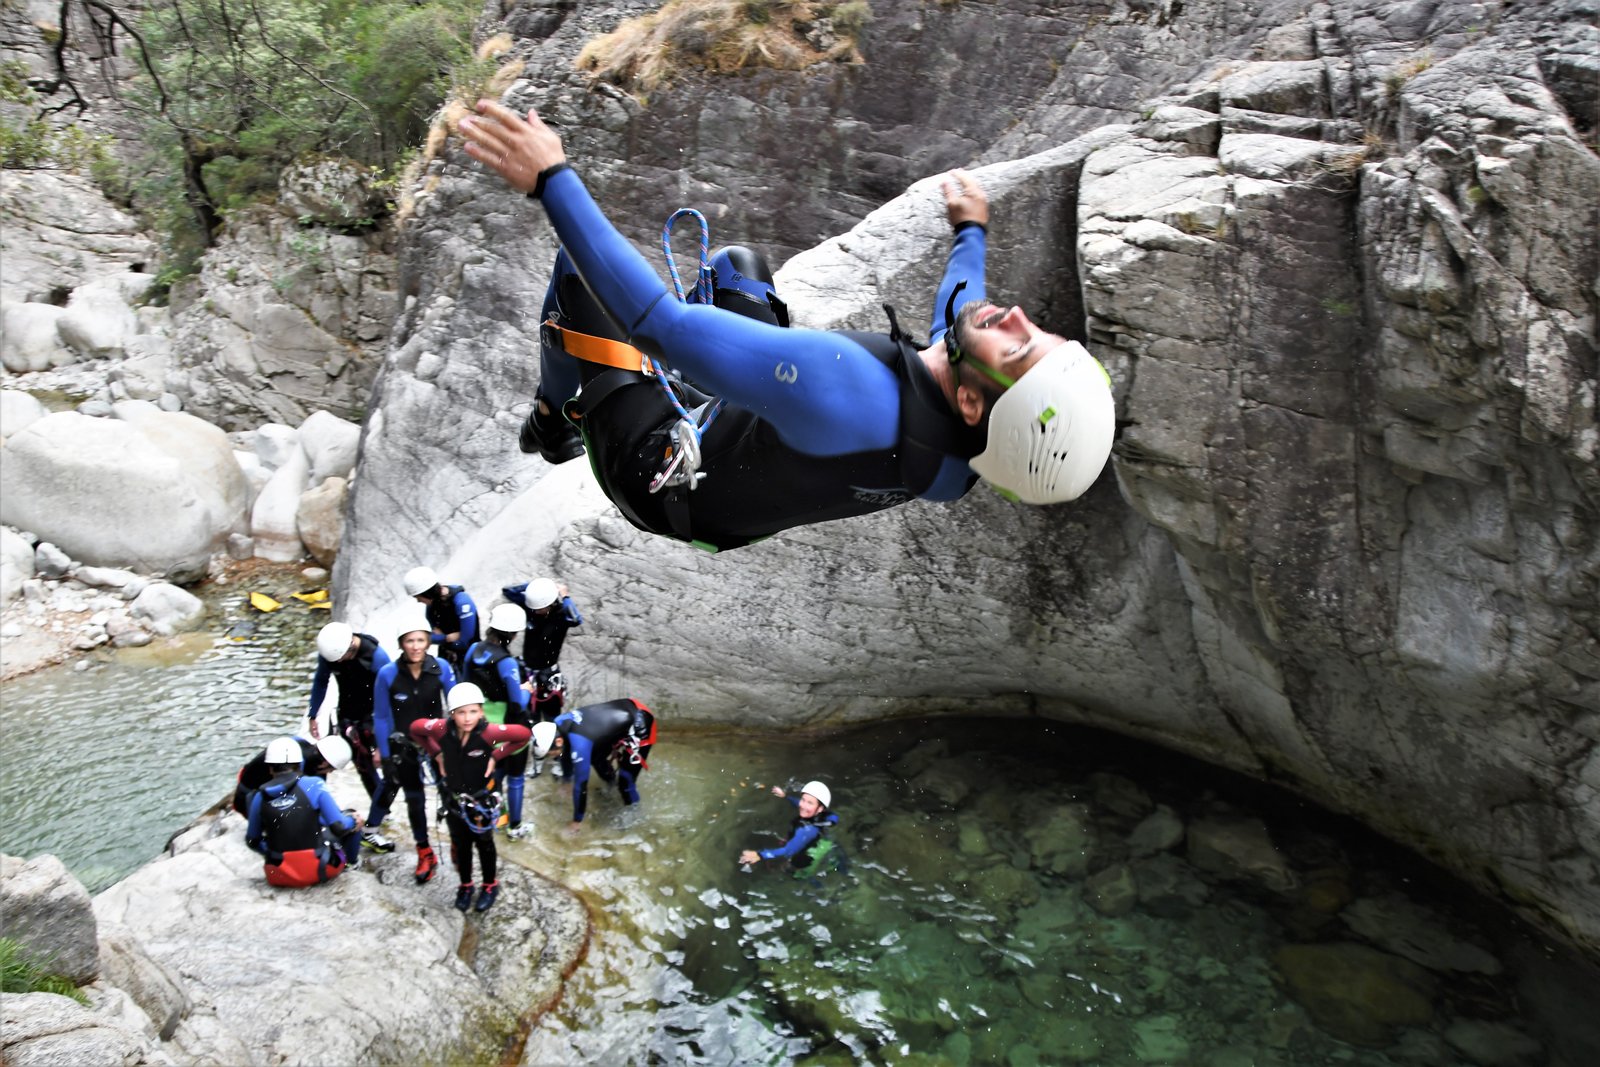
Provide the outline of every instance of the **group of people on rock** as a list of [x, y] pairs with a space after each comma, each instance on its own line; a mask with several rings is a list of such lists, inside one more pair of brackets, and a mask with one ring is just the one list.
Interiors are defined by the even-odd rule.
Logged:
[[[637, 781], [656, 738], [654, 714], [632, 698], [565, 710], [567, 687], [558, 662], [567, 634], [584, 622], [566, 589], [547, 577], [505, 587], [480, 634], [479, 609], [463, 587], [445, 584], [426, 566], [405, 573], [403, 587], [421, 606], [395, 626], [392, 654], [378, 638], [336, 621], [319, 631], [305, 736], [278, 738], [240, 770], [233, 806], [248, 818], [246, 842], [266, 857], [265, 872], [270, 884], [299, 887], [324, 882], [358, 864], [361, 847], [388, 854], [396, 847], [380, 830], [402, 791], [417, 852], [415, 881], [428, 883], [440, 864], [429, 838], [427, 789], [435, 786], [460, 882], [456, 907], [486, 911], [498, 896], [496, 829], [521, 839], [530, 829], [522, 820], [529, 760], [537, 778], [553, 753], [552, 775], [572, 782], [574, 827], [584, 819], [590, 770], [617, 784], [625, 805], [639, 801]], [[353, 763], [372, 804], [365, 817], [339, 807], [326, 788], [325, 775]], [[337, 689], [333, 724], [325, 737], [318, 720], [331, 680]], [[510, 648], [521, 634], [521, 657]], [[474, 855], [483, 881], [474, 879]]]
[[[625, 806], [639, 802], [638, 780], [657, 737], [655, 716], [642, 702], [628, 697], [566, 710], [567, 686], [558, 662], [567, 634], [584, 621], [565, 587], [546, 577], [506, 587], [480, 633], [478, 607], [462, 587], [442, 584], [432, 570], [417, 566], [404, 575], [405, 590], [422, 606], [394, 627], [392, 655], [378, 638], [336, 621], [320, 630], [305, 736], [277, 738], [240, 770], [233, 805], [248, 821], [245, 841], [264, 856], [267, 882], [288, 888], [320, 884], [359, 864], [361, 848], [389, 854], [396, 846], [380, 831], [402, 791], [416, 851], [415, 882], [430, 882], [440, 863], [429, 838], [428, 787], [435, 787], [459, 883], [455, 906], [462, 911], [490, 909], [499, 893], [496, 829], [521, 840], [531, 829], [523, 820], [526, 778], [542, 776], [548, 758], [552, 776], [570, 783], [575, 830], [586, 817], [590, 774], [616, 785]], [[741, 863], [787, 859], [800, 876], [816, 872], [833, 847], [827, 832], [838, 823], [826, 784], [811, 781], [795, 796], [776, 786], [772, 792], [796, 805], [798, 814], [786, 843], [778, 848], [741, 853]], [[353, 763], [371, 802], [366, 815], [340, 807], [326, 787], [326, 775]], [[318, 720], [331, 680], [338, 690], [333, 723], [325, 735]], [[521, 635], [520, 657], [510, 646]]]

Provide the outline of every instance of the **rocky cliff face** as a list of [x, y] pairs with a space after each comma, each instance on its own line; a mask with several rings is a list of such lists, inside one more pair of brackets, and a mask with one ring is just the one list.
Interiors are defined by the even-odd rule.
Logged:
[[[1052, 509], [1015, 509], [980, 488], [963, 501], [797, 531], [721, 558], [634, 533], [599, 496], [578, 463], [554, 470], [514, 454], [514, 432], [532, 389], [537, 317], [552, 246], [540, 214], [450, 151], [434, 162], [402, 248], [405, 310], [376, 392], [336, 579], [348, 615], [376, 618], [399, 600], [399, 573], [422, 561], [490, 603], [499, 584], [553, 571], [573, 588], [592, 623], [567, 654], [580, 701], [636, 692], [673, 718], [799, 725], [959, 710], [1046, 715], [1106, 725], [1281, 782], [1422, 850], [1592, 950], [1600, 949], [1600, 635], [1596, 394], [1600, 43], [1593, 4], [1356, 3], [1264, 4], [1252, 24], [1221, 3], [1116, 4], [1051, 15], [1028, 5], [876, 5], [859, 66], [683, 82], [640, 102], [567, 73], [579, 40], [618, 18], [581, 2], [502, 5], [538, 78], [515, 86], [510, 99], [556, 118], [596, 195], [647, 248], [671, 207], [697, 205], [713, 217], [713, 240], [754, 239], [777, 257], [840, 230], [923, 174], [980, 160], [994, 201], [989, 290], [1089, 344], [1115, 377], [1123, 426], [1111, 471], [1082, 501]], [[778, 281], [800, 323], [881, 327], [884, 299], [922, 327], [947, 240], [935, 190], [922, 184], [782, 268]]]

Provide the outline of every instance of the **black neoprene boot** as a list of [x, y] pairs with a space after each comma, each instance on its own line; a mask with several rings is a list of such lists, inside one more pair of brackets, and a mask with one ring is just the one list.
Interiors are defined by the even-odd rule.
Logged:
[[536, 394], [533, 408], [523, 423], [519, 435], [519, 448], [524, 453], [541, 455], [549, 464], [559, 464], [583, 455], [584, 447], [580, 432], [547, 402], [542, 394]]

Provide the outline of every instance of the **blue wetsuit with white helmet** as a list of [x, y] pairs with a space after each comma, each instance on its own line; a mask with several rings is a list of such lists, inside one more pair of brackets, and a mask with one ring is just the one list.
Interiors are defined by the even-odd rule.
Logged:
[[[554, 330], [543, 334], [541, 393], [557, 406], [585, 386], [568, 413], [577, 416], [600, 484], [627, 518], [640, 528], [717, 548], [735, 547], [793, 526], [874, 512], [912, 499], [953, 500], [965, 494], [976, 479], [966, 460], [983, 449], [983, 434], [958, 420], [914, 349], [890, 335], [785, 328], [712, 305], [680, 302], [605, 217], [574, 171], [564, 165], [545, 174], [538, 193], [563, 245], [545, 303], [545, 317], [590, 334], [607, 334], [597, 315], [581, 311], [584, 285], [614, 326], [609, 333], [653, 356], [726, 405], [704, 433], [700, 486], [647, 493], [646, 486], [660, 466], [662, 433], [677, 419], [660, 388], [634, 373], [649, 390], [616, 386], [623, 371], [605, 371], [568, 355]], [[934, 306], [931, 334], [943, 334], [946, 301], [963, 281], [966, 300], [984, 301], [986, 232], [979, 223], [959, 225]]]

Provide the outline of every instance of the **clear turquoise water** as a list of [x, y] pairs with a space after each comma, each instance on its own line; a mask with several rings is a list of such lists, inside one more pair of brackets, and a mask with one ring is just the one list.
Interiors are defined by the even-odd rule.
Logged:
[[[1600, 977], [1436, 872], [1353, 825], [1201, 765], [1101, 734], [1035, 721], [942, 720], [898, 723], [836, 736], [686, 732], [665, 721], [638, 808], [624, 809], [601, 782], [593, 782], [589, 822], [569, 835], [569, 798], [550, 777], [528, 783], [534, 837], [502, 845], [505, 854], [569, 884], [589, 902], [596, 935], [563, 1000], [531, 1033], [523, 1063], [684, 1064], [890, 1063], [945, 1064], [1444, 1065], [1587, 1067], [1600, 1062]], [[7, 683], [0, 695], [0, 848], [15, 855], [53, 850], [94, 890], [157, 854], [172, 833], [228, 792], [238, 763], [299, 720], [311, 670], [310, 638], [324, 617], [295, 606], [263, 617], [230, 592], [217, 598], [219, 626], [235, 636], [199, 636], [177, 650], [103, 655], [85, 672], [56, 670]], [[793, 809], [768, 791], [819, 776], [832, 786], [847, 866], [806, 882], [773, 863], [741, 870], [738, 851], [775, 844], [787, 830]], [[1271, 841], [1242, 867], [1218, 860], [1216, 826], [1234, 827], [1234, 842]]]

